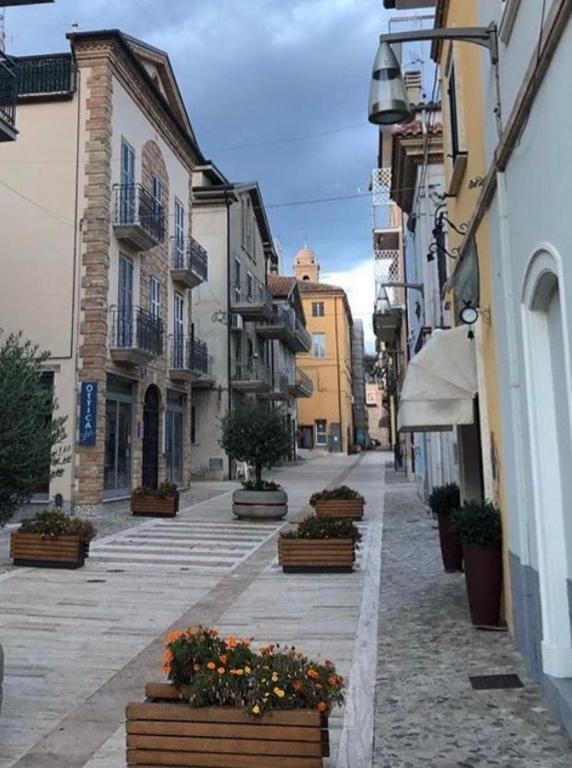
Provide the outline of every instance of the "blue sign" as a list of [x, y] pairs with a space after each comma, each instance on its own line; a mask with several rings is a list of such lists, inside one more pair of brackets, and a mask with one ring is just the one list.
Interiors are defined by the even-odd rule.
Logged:
[[86, 446], [93, 446], [96, 442], [96, 429], [97, 401], [98, 383], [95, 381], [86, 381], [81, 383], [80, 404], [79, 444]]

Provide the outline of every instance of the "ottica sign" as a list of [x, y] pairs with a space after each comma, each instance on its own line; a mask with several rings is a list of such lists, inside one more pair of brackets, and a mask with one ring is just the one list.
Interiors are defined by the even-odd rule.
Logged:
[[95, 381], [86, 381], [81, 383], [80, 404], [79, 444], [84, 446], [95, 445], [96, 441], [97, 392], [99, 384]]

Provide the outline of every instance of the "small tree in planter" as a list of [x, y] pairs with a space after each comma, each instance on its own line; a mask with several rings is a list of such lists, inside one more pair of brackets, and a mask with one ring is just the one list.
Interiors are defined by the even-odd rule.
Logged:
[[262, 480], [262, 474], [265, 467], [269, 469], [288, 453], [291, 443], [291, 433], [282, 415], [264, 403], [244, 404], [222, 418], [222, 430], [221, 445], [226, 452], [236, 460], [246, 462], [254, 468], [255, 477], [254, 481], [243, 483], [243, 489], [233, 492], [233, 514], [239, 518], [262, 519], [282, 519], [287, 513], [287, 494], [276, 484]]
[[345, 485], [330, 489], [325, 489], [312, 495], [309, 504], [314, 507], [317, 515], [338, 518], [342, 518], [354, 520], [359, 520], [363, 518], [365, 501], [364, 497], [357, 491]]
[[281, 533], [278, 542], [278, 559], [285, 573], [306, 572], [351, 572], [355, 558], [355, 549], [361, 538], [361, 534], [351, 519], [339, 520], [324, 516], [311, 515], [300, 522], [294, 530]]
[[460, 491], [458, 485], [453, 482], [442, 486], [436, 486], [429, 496], [428, 501], [431, 512], [438, 522], [442, 558], [445, 571], [450, 572], [462, 571], [463, 554], [462, 545], [458, 535], [452, 526], [451, 517], [452, 512], [460, 507]]
[[498, 626], [500, 619], [500, 604], [502, 588], [502, 531], [500, 511], [490, 500], [483, 502], [469, 502], [453, 513], [452, 522], [463, 544], [466, 586], [472, 622], [478, 626]]

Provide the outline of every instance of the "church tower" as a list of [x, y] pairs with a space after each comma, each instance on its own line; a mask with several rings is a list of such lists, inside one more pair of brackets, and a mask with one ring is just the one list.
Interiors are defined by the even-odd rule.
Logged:
[[293, 267], [295, 276], [298, 280], [314, 282], [319, 282], [319, 277], [320, 267], [313, 250], [306, 245], [296, 254]]

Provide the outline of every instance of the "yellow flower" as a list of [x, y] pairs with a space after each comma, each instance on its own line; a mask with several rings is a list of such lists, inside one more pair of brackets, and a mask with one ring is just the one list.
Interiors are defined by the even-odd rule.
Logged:
[[282, 689], [278, 687], [274, 687], [273, 691], [278, 698], [284, 698], [285, 694], [285, 691]]
[[247, 674], [250, 674], [252, 670], [251, 669], [249, 666], [245, 666], [244, 668], [244, 672]]
[[252, 707], [252, 713], [257, 715], [260, 714], [261, 711], [259, 705], [256, 705]]
[[279, 678], [278, 674], [275, 671], [272, 675], [272, 680], [273, 682], [277, 682]]

